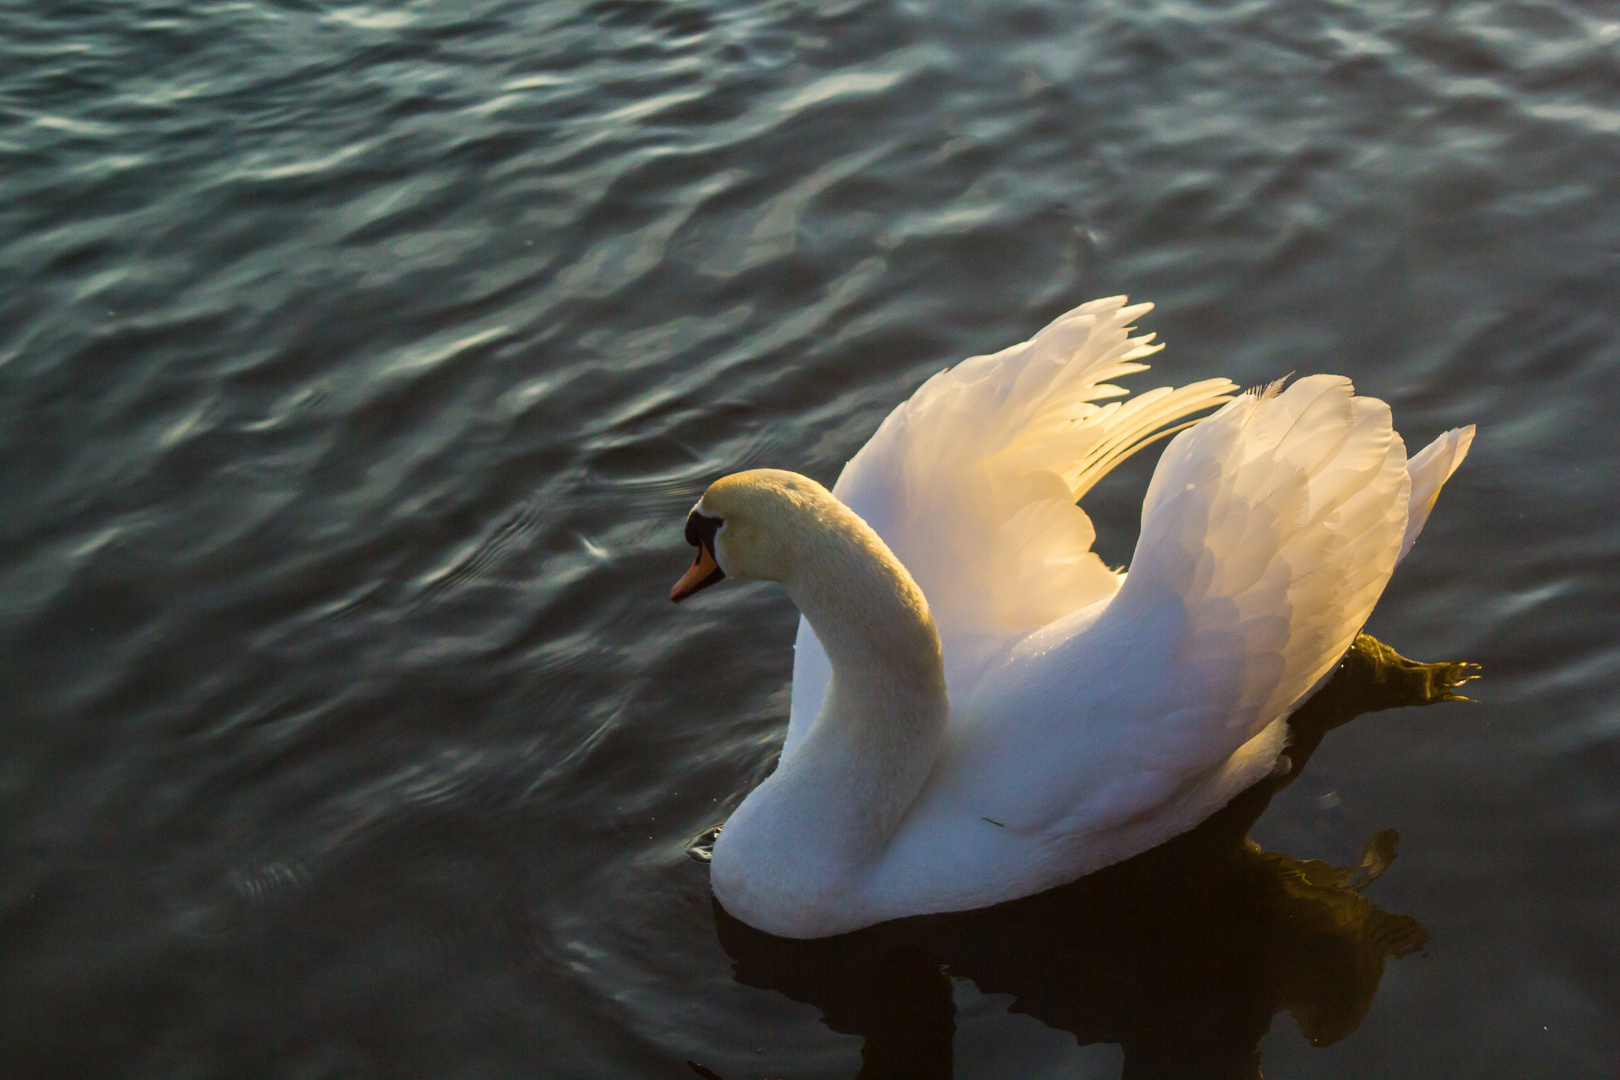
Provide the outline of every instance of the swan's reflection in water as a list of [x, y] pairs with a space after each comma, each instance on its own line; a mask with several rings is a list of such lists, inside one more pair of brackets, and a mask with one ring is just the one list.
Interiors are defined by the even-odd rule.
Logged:
[[980, 911], [901, 920], [834, 938], [801, 942], [762, 934], [715, 908], [719, 936], [740, 982], [816, 1005], [832, 1030], [863, 1037], [861, 1078], [950, 1079], [954, 1012], [950, 977], [966, 977], [985, 993], [1013, 995], [1012, 1009], [1074, 1034], [1080, 1043], [1120, 1043], [1126, 1078], [1259, 1078], [1259, 1044], [1278, 1011], [1288, 1010], [1314, 1045], [1326, 1046], [1354, 1032], [1368, 1011], [1388, 958], [1405, 956], [1426, 944], [1429, 935], [1415, 919], [1381, 910], [1360, 892], [1394, 858], [1394, 830], [1373, 837], [1357, 867], [1343, 868], [1260, 850], [1246, 835], [1276, 792], [1293, 780], [1327, 732], [1368, 711], [1453, 700], [1471, 664], [1416, 664], [1363, 634], [1333, 679], [1293, 717], [1289, 763], [1190, 834], [1068, 886]]

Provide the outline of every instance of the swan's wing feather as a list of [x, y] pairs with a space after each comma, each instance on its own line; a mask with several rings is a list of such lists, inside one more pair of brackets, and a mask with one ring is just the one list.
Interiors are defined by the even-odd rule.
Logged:
[[1470, 431], [1450, 432], [1413, 461], [1413, 474], [1384, 402], [1354, 396], [1348, 379], [1313, 375], [1287, 389], [1244, 394], [1172, 441], [1158, 464], [1144, 505], [1142, 529], [1127, 579], [1114, 599], [1045, 628], [1018, 645], [1004, 665], [983, 677], [968, 707], [976, 716], [953, 750], [984, 814], [1051, 837], [1116, 828], [1207, 779], [1325, 679], [1360, 630], [1396, 564], [1421, 487], [1424, 513], [1466, 449]]
[[[1175, 389], [1161, 388], [1131, 397], [1110, 380], [1146, 369], [1141, 361], [1158, 350], [1150, 335], [1132, 336], [1132, 322], [1152, 307], [1114, 297], [1086, 303], [1055, 320], [1029, 340], [992, 355], [974, 357], [934, 376], [894, 410], [845, 468], [832, 491], [875, 529], [922, 587], [945, 646], [948, 680], [953, 697], [966, 693], [988, 659], [1033, 630], [1110, 594], [1119, 587], [1119, 578], [1090, 549], [1096, 533], [1076, 501], [1111, 468], [1194, 413], [1227, 400], [1238, 387], [1222, 378]], [[811, 628], [800, 619], [786, 753], [798, 744], [820, 707], [831, 670]]]
[[1237, 387], [1221, 378], [1174, 390], [1166, 387], [1130, 398], [1108, 380], [1146, 369], [1140, 361], [1158, 350], [1150, 335], [1132, 337], [1132, 321], [1150, 308], [1116, 297], [1089, 303], [1061, 317], [1028, 341], [993, 355], [972, 358], [933, 377], [890, 415], [863, 449], [847, 464], [833, 491], [872, 525], [917, 580], [944, 635], [965, 631], [1023, 634], [1113, 591], [1118, 581], [1089, 548], [1095, 536], [1089, 517], [1074, 504], [1101, 476], [1180, 418], [1224, 401]]

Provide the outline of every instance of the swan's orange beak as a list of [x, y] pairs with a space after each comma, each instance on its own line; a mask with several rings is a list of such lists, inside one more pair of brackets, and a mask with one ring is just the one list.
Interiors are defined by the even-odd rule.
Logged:
[[706, 546], [700, 546], [694, 563], [671, 590], [670, 599], [677, 603], [689, 596], [723, 579], [725, 575]]

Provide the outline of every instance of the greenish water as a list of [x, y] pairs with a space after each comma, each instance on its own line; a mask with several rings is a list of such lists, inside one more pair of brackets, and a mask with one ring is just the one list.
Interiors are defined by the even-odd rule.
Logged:
[[[1111, 1076], [1202, 1023], [1210, 1003], [1243, 1004], [1267, 1076], [1610, 1077], [1620, 1056], [1620, 585], [1620, 440], [1620, 13], [1600, 2], [927, 4], [754, 2], [135, 3], [0, 4], [0, 1073], [21, 1077], [678, 1077], [692, 1060], [727, 1080], [856, 1076], [875, 1030], [929, 1033], [899, 1045], [920, 1075], [946, 1046], [955, 1077]], [[1173, 886], [1074, 892], [1067, 968], [1053, 938], [986, 931], [973, 955], [913, 937], [841, 983], [830, 959], [807, 991], [712, 908], [705, 869], [683, 852], [770, 768], [785, 724], [795, 614], [779, 590], [738, 586], [677, 609], [664, 598], [686, 561], [684, 513], [715, 475], [768, 464], [831, 480], [891, 407], [943, 365], [1020, 340], [1076, 302], [1121, 291], [1160, 305], [1143, 323], [1170, 344], [1138, 386], [1333, 370], [1389, 402], [1410, 444], [1470, 421], [1481, 435], [1367, 629], [1410, 657], [1479, 662], [1478, 704], [1380, 711], [1335, 729], [1251, 829], [1260, 850], [1207, 879], [1223, 899], [1194, 918]], [[1087, 496], [1105, 559], [1128, 559], [1151, 453]], [[1205, 932], [1222, 921], [1278, 954], [1143, 950], [1155, 927]], [[1384, 829], [1400, 832], [1399, 860], [1360, 893], [1311, 867], [1353, 868]], [[1258, 935], [1254, 904], [1330, 916], [1339, 939]], [[881, 989], [917, 1026], [853, 1021]], [[1265, 993], [1225, 992], [1248, 973], [1284, 973]], [[1157, 954], [1163, 982], [1118, 983]]]

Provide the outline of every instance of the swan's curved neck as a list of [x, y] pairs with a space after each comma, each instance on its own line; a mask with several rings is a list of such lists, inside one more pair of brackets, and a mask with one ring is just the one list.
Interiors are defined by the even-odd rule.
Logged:
[[949, 710], [939, 637], [921, 590], [882, 540], [852, 512], [813, 531], [784, 586], [817, 635], [831, 662], [832, 675], [822, 708], [805, 739], [783, 766], [826, 794], [830, 785], [852, 820], [840, 824], [861, 846], [885, 844], [931, 773]]

